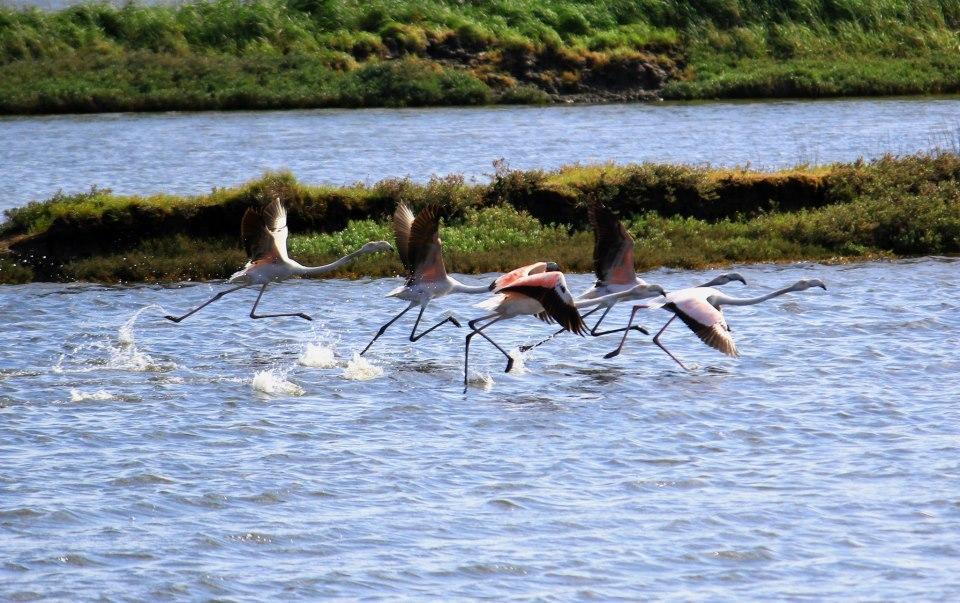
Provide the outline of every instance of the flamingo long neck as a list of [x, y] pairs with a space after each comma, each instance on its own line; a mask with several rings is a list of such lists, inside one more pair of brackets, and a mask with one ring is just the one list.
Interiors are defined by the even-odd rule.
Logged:
[[349, 263], [356, 258], [364, 254], [361, 250], [357, 250], [329, 264], [318, 266], [304, 266], [290, 259], [293, 273], [304, 276], [309, 276], [322, 274], [334, 271]]
[[489, 285], [484, 285], [472, 286], [462, 283], [451, 277], [448, 277], [453, 286], [450, 293], [461, 293], [472, 294], [489, 293], [490, 289]]
[[713, 294], [710, 298], [711, 304], [717, 306], [726, 305], [741, 306], [757, 304], [793, 291], [797, 291], [797, 284], [789, 286], [764, 295], [752, 298], [734, 298], [721, 293]]
[[575, 307], [578, 308], [586, 307], [603, 304], [612, 301], [617, 301], [627, 296], [634, 291], [632, 289], [628, 289], [626, 290], [617, 292], [594, 298], [580, 300], [576, 300], [573, 302]]

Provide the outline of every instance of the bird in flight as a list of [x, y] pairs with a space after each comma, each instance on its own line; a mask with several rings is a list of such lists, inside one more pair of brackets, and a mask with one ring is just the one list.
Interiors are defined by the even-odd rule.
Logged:
[[164, 316], [168, 320], [178, 323], [227, 294], [254, 285], [260, 285], [260, 289], [249, 316], [254, 319], [289, 316], [295, 316], [310, 321], [311, 317], [304, 313], [257, 314], [256, 310], [263, 294], [270, 283], [282, 281], [294, 276], [312, 276], [334, 271], [362, 255], [392, 250], [392, 246], [386, 241], [368, 242], [359, 249], [329, 264], [321, 266], [303, 266], [288, 256], [287, 245], [288, 232], [286, 210], [278, 197], [264, 206], [247, 208], [241, 222], [241, 239], [249, 260], [244, 267], [229, 278], [228, 283], [238, 285], [218, 293], [212, 298], [182, 316]]

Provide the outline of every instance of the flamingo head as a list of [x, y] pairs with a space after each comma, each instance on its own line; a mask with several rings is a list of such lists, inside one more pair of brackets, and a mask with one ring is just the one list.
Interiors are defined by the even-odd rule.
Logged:
[[391, 244], [385, 241], [374, 241], [372, 242], [367, 242], [361, 247], [360, 252], [368, 254], [372, 253], [394, 251]]
[[556, 262], [546, 262], [545, 272], [557, 272], [561, 271], [560, 267], [559, 266]]
[[648, 297], [662, 296], [666, 296], [667, 292], [659, 285], [654, 284], [652, 285], [646, 285], [646, 292], [648, 295]]
[[824, 290], [828, 289], [822, 280], [818, 279], [805, 279], [798, 281], [794, 286], [795, 291], [802, 291], [814, 287], [819, 287]]
[[745, 278], [738, 273], [732, 272], [719, 275], [708, 284], [704, 286], [724, 285], [733, 281], [738, 281], [745, 285], [747, 284]]

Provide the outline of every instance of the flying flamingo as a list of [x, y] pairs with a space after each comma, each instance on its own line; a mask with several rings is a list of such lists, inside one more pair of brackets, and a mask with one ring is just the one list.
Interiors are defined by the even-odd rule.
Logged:
[[[604, 302], [624, 292], [619, 292], [598, 298], [574, 301], [567, 286], [565, 278], [553, 262], [543, 262], [515, 270], [497, 280], [492, 288], [495, 296], [480, 303], [475, 306], [492, 312], [468, 322], [471, 332], [465, 337], [464, 392], [468, 386], [469, 343], [474, 335], [480, 335], [488, 341], [507, 358], [506, 372], [510, 371], [514, 363], [514, 358], [483, 331], [497, 322], [521, 315], [534, 315], [546, 322], [557, 322], [566, 330], [582, 336], [587, 332], [577, 308]], [[639, 285], [647, 289], [648, 297], [665, 294], [660, 285]], [[478, 322], [489, 321], [478, 327]]]
[[339, 268], [361, 255], [392, 250], [391, 245], [384, 241], [368, 242], [359, 249], [327, 265], [312, 267], [304, 266], [289, 258], [287, 250], [287, 238], [288, 234], [286, 211], [279, 198], [275, 198], [271, 203], [258, 208], [247, 208], [241, 222], [241, 238], [249, 259], [244, 268], [231, 276], [227, 283], [240, 285], [221, 292], [199, 306], [179, 317], [167, 315], [166, 319], [178, 323], [227, 294], [252, 285], [262, 285], [249, 315], [253, 319], [288, 316], [296, 316], [309, 321], [311, 317], [304, 313], [256, 314], [256, 309], [267, 286], [272, 282], [279, 282], [294, 276], [311, 276], [330, 272]]
[[449, 322], [458, 327], [462, 326], [453, 316], [449, 316], [418, 335], [416, 331], [427, 306], [432, 299], [452, 293], [476, 294], [489, 292], [494, 285], [468, 286], [447, 275], [442, 256], [442, 245], [438, 235], [442, 208], [434, 203], [420, 211], [416, 218], [406, 204], [400, 204], [394, 212], [393, 223], [397, 247], [407, 278], [405, 284], [391, 291], [386, 295], [409, 302], [408, 306], [392, 319], [382, 326], [360, 354], [365, 354], [379, 337], [395, 322], [411, 309], [419, 305], [420, 311], [409, 337], [410, 342], [415, 342], [443, 324]]
[[[610, 209], [596, 200], [591, 200], [588, 205], [588, 217], [594, 233], [593, 265], [597, 280], [592, 287], [579, 296], [578, 301], [606, 297], [606, 301], [581, 316], [585, 318], [603, 308], [604, 311], [589, 333], [592, 337], [623, 331], [623, 328], [601, 331], [597, 330], [613, 306], [621, 301], [643, 299], [654, 296], [647, 288], [647, 282], [636, 274], [634, 264], [634, 238]], [[707, 287], [721, 285], [736, 280], [747, 283], [738, 273], [728, 273], [700, 286]], [[520, 346], [520, 351], [527, 351], [538, 346], [564, 332], [560, 330], [536, 344]], [[635, 330], [648, 334], [643, 326], [630, 326]], [[622, 294], [615, 297], [614, 293]]]
[[[699, 287], [677, 290], [665, 296], [666, 301], [634, 306], [630, 316], [629, 327], [637, 311], [642, 308], [662, 308], [674, 314], [653, 338], [654, 343], [664, 351], [683, 368], [687, 369], [660, 341], [660, 337], [677, 316], [707, 345], [729, 356], [736, 357], [739, 353], [730, 334], [730, 330], [720, 308], [725, 305], [741, 306], [757, 304], [775, 297], [791, 292], [805, 290], [812, 287], [819, 287], [826, 290], [825, 284], [820, 279], [803, 279], [792, 285], [755, 298], [738, 298], [730, 297], [711, 287]], [[625, 330], [618, 348], [607, 354], [605, 358], [615, 357], [621, 352], [629, 330]]]

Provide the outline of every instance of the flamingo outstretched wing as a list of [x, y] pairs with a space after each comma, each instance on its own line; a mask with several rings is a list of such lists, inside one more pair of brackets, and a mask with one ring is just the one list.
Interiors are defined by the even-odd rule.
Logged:
[[729, 328], [721, 311], [712, 305], [703, 297], [697, 296], [677, 302], [670, 301], [663, 306], [672, 311], [707, 345], [729, 356], [736, 357], [739, 353], [729, 332]]
[[410, 275], [416, 269], [411, 260], [409, 249], [409, 243], [411, 228], [414, 221], [414, 215], [405, 203], [401, 203], [396, 209], [393, 215], [392, 223], [395, 236], [397, 250], [403, 265]]
[[288, 260], [287, 249], [287, 240], [288, 232], [286, 210], [278, 197], [268, 204], [259, 208], [249, 207], [245, 212], [241, 222], [241, 239], [248, 257], [251, 261], [262, 260]]
[[637, 281], [634, 269], [634, 241], [631, 235], [609, 208], [597, 201], [591, 201], [588, 207], [588, 216], [594, 232], [594, 251], [593, 258], [594, 268], [599, 284], [628, 284]]
[[[581, 335], [586, 334], [586, 328], [578, 311], [574, 305], [573, 300], [565, 281], [563, 274], [559, 272], [544, 272], [517, 279], [513, 284], [503, 288], [499, 292], [504, 294], [515, 293], [524, 295], [537, 301], [544, 309], [544, 313], [566, 330]], [[547, 322], [546, 318], [537, 314], [538, 318]]]
[[535, 274], [540, 274], [546, 271], [548, 264], [547, 262], [536, 262], [536, 263], [517, 268], [498, 277], [490, 286], [491, 291], [496, 292], [514, 283], [520, 279]]
[[443, 209], [439, 205], [433, 204], [428, 206], [419, 212], [411, 225], [409, 233], [408, 249], [409, 261], [413, 268], [411, 278], [427, 281], [439, 281], [446, 278], [446, 271], [443, 263], [441, 242], [439, 238], [439, 223]]

